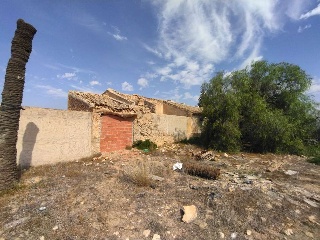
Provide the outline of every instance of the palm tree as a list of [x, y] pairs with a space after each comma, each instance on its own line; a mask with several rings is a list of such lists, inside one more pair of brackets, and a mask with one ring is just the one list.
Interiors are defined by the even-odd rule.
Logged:
[[19, 125], [20, 114], [25, 78], [25, 67], [32, 50], [32, 40], [37, 31], [33, 26], [24, 22], [21, 18], [17, 22], [17, 28], [12, 42], [11, 53], [11, 57], [9, 60], [6, 71], [4, 86], [2, 94], [2, 101], [0, 111], [0, 191], [11, 188], [17, 181], [19, 177], [17, 164], [16, 161], [17, 151], [16, 147]]

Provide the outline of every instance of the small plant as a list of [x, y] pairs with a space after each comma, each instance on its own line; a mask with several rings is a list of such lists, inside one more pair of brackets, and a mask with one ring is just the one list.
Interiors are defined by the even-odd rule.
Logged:
[[157, 146], [156, 144], [148, 139], [147, 139], [143, 141], [141, 140], [139, 140], [134, 142], [132, 147], [142, 150], [143, 150], [146, 151], [144, 150], [152, 151], [156, 150]]
[[210, 166], [193, 161], [188, 161], [183, 163], [183, 168], [186, 173], [190, 175], [201, 177], [201, 178], [212, 179], [214, 180], [218, 178], [220, 174], [220, 169], [217, 169]]

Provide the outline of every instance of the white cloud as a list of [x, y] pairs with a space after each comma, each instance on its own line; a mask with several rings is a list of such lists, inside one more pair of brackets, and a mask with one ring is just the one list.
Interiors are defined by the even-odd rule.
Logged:
[[148, 80], [145, 78], [139, 78], [137, 82], [138, 85], [142, 87], [140, 88], [144, 88], [148, 86]]
[[133, 91], [133, 86], [127, 82], [126, 81], [122, 83], [122, 90], [125, 91]]
[[298, 0], [288, 0], [289, 4], [286, 4], [285, 9], [285, 14], [290, 18], [294, 20], [299, 20], [299, 19], [301, 15], [305, 10], [308, 7], [309, 3], [313, 0], [302, 0], [304, 1]]
[[107, 33], [112, 36], [117, 40], [120, 41], [127, 40], [127, 37], [124, 36], [120, 34], [120, 29], [119, 31], [118, 27], [112, 26], [112, 28], [116, 31], [112, 33], [110, 32]]
[[127, 37], [119, 35], [120, 34], [112, 34], [112, 35], [116, 40], [120, 41], [127, 40]]
[[300, 33], [309, 28], [311, 28], [311, 24], [306, 24], [308, 25], [303, 26], [305, 27], [299, 26], [298, 31], [298, 33]]
[[[160, 66], [154, 65], [154, 72], [157, 74], [160, 81], [171, 80], [182, 85], [186, 88], [195, 85], [200, 85], [211, 78], [215, 69], [215, 65], [227, 61], [236, 63], [241, 62], [239, 66], [246, 66], [254, 60], [258, 60], [262, 59], [261, 49], [264, 37], [268, 34], [273, 33], [280, 30], [284, 24], [283, 17], [285, 15], [278, 6], [283, 2], [272, 0], [256, 1], [240, 0], [218, 1], [198, 1], [166, 0], [160, 1], [154, 0], [153, 5], [157, 8], [159, 24], [158, 26], [159, 40], [156, 46], [149, 46], [145, 44], [144, 48], [159, 57], [165, 62]], [[295, 10], [301, 12], [302, 6], [297, 4]]]
[[44, 89], [46, 94], [50, 95], [54, 97], [63, 98], [67, 98], [68, 93], [59, 88], [55, 88], [51, 86], [47, 85], [37, 85], [34, 87]]
[[98, 81], [94, 80], [92, 82], [91, 80], [89, 84], [92, 86], [99, 85], [100, 85], [102, 84]]
[[180, 94], [180, 88], [178, 87], [175, 88], [169, 91], [165, 92], [163, 92], [161, 93], [162, 97], [168, 100], [173, 100], [171, 101], [179, 102], [180, 100], [183, 96], [184, 95]]
[[190, 99], [196, 102], [198, 102], [199, 98], [199, 95], [193, 95], [188, 92], [185, 92], [184, 95], [184, 99], [188, 99], [186, 100]]
[[143, 45], [146, 50], [152, 53], [157, 56], [157, 57], [162, 58], [162, 53], [156, 49], [152, 48], [149, 46], [145, 44]]
[[301, 15], [300, 18], [301, 19], [306, 19], [313, 16], [320, 15], [320, 2], [317, 7], [311, 10], [306, 13]]
[[73, 73], [67, 72], [61, 75], [57, 75], [58, 78], [63, 79], [73, 80], [77, 80], [77, 78], [76, 73]]
[[309, 90], [308, 89], [308, 93], [314, 94], [315, 93], [319, 93], [320, 95], [320, 79], [316, 80], [318, 79], [314, 79], [312, 82], [312, 84]]

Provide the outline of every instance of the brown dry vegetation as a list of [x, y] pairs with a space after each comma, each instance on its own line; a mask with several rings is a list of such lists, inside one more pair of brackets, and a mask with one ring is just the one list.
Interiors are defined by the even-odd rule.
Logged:
[[[320, 167], [298, 156], [243, 154], [215, 157], [216, 161], [201, 161], [196, 163], [214, 168], [219, 168], [221, 173], [217, 181], [189, 175], [183, 171], [173, 172], [172, 167], [175, 162], [188, 163], [199, 149], [189, 145], [176, 144], [163, 147], [147, 155], [135, 149], [108, 154], [107, 156], [84, 159], [75, 162], [58, 164], [51, 166], [33, 167], [23, 172], [21, 182], [15, 189], [0, 196], [0, 239], [151, 239], [154, 234], [159, 234], [162, 239], [220, 239], [223, 232], [225, 239], [231, 239], [232, 234], [238, 239], [320, 239]], [[192, 223], [181, 222], [181, 208], [185, 205], [195, 205], [198, 209], [198, 218]], [[299, 173], [292, 175], [285, 174], [288, 169]], [[150, 229], [150, 235], [146, 238], [142, 232]]]

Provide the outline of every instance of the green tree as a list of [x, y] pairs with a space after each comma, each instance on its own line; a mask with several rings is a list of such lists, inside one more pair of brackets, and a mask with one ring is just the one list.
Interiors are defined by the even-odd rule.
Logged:
[[201, 93], [199, 101], [199, 106], [203, 108], [203, 115], [205, 120], [203, 126], [202, 137], [204, 144], [208, 147], [226, 151], [248, 150], [258, 152], [285, 152], [298, 154], [303, 152], [312, 139], [319, 139], [319, 118], [317, 118], [319, 111], [315, 108], [316, 104], [305, 94], [311, 84], [311, 79], [299, 66], [287, 63], [269, 63], [265, 61], [258, 61], [245, 69], [236, 71], [229, 74], [222, 72], [217, 73], [209, 82], [204, 83], [201, 87]]

